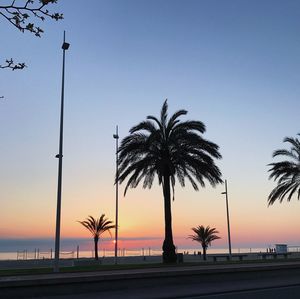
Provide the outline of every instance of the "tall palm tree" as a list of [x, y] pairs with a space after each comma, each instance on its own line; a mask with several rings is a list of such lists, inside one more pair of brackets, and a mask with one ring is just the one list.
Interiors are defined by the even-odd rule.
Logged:
[[133, 188], [137, 187], [140, 182], [143, 181], [143, 188], [151, 188], [155, 175], [157, 175], [159, 184], [162, 186], [164, 202], [165, 238], [163, 244], [163, 261], [166, 263], [176, 262], [176, 258], [175, 247], [173, 242], [171, 208], [171, 192], [172, 190], [174, 200], [175, 179], [177, 178], [181, 186], [184, 187], [186, 178], [189, 180], [195, 190], [198, 190], [198, 182], [202, 187], [206, 186], [204, 180], [206, 180], [213, 186], [222, 182], [221, 178], [221, 172], [215, 164], [213, 158], [221, 158], [217, 145], [207, 140], [203, 139], [199, 133], [205, 133], [205, 125], [199, 121], [180, 121], [179, 117], [187, 114], [186, 110], [180, 110], [173, 114], [169, 119], [167, 113], [168, 107], [166, 99], [161, 109], [160, 120], [154, 116], [148, 116], [146, 120], [141, 122], [130, 129], [130, 135], [124, 138], [119, 149], [119, 166], [118, 179], [121, 184], [128, 177], [124, 193], [125, 195], [129, 187]]
[[89, 216], [85, 219], [87, 220], [81, 221], [77, 221], [80, 223], [86, 228], [90, 231], [93, 237], [94, 241], [95, 259], [98, 260], [98, 242], [100, 238], [101, 235], [107, 231], [108, 231], [111, 236], [110, 229], [116, 228], [112, 221], [108, 220], [108, 218], [105, 218], [105, 214], [103, 214], [97, 219], [93, 218], [95, 217]]
[[[293, 195], [296, 191], [298, 200], [300, 199], [300, 142], [298, 138], [285, 137], [284, 142], [288, 142], [291, 146], [290, 150], [284, 149], [277, 150], [273, 153], [273, 157], [279, 156], [283, 156], [289, 159], [286, 160], [269, 164], [271, 167], [269, 170], [270, 174], [269, 179], [277, 180], [277, 185], [271, 192], [268, 197], [268, 204], [271, 205], [277, 200], [281, 203], [287, 195], [287, 201], [290, 201]], [[300, 134], [296, 135], [300, 136]]]
[[220, 237], [216, 235], [219, 233], [216, 229], [217, 228], [210, 228], [210, 226], [205, 227], [202, 225], [192, 229], [195, 234], [194, 235], [190, 235], [189, 238], [200, 243], [203, 249], [203, 259], [206, 260], [206, 253], [208, 246], [211, 246], [211, 242], [220, 238]]

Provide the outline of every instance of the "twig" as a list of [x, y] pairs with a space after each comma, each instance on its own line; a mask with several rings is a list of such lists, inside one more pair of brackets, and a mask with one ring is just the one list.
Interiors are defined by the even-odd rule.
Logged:
[[63, 14], [57, 13], [50, 13], [48, 9], [44, 8], [49, 4], [53, 4], [57, 3], [57, 0], [40, 0], [36, 3], [38, 1], [32, 0], [27, 0], [25, 4], [21, 6], [15, 5], [15, 0], [13, 0], [10, 5], [0, 6], [0, 15], [2, 16], [14, 26], [22, 32], [28, 31], [35, 34], [39, 38], [44, 31], [33, 23], [29, 22], [30, 17], [34, 17], [42, 21], [44, 21], [46, 17], [53, 19], [57, 21], [63, 19]]

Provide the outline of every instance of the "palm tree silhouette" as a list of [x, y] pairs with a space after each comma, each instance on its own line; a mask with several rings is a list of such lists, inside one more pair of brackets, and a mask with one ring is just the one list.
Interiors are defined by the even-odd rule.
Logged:
[[119, 149], [119, 170], [118, 179], [121, 184], [128, 177], [124, 193], [125, 195], [129, 187], [133, 188], [137, 187], [140, 182], [143, 181], [143, 188], [151, 188], [156, 174], [163, 190], [164, 204], [165, 236], [163, 244], [163, 261], [166, 263], [176, 262], [176, 255], [172, 232], [171, 201], [171, 187], [174, 199], [175, 178], [177, 178], [181, 186], [184, 187], [186, 178], [189, 180], [195, 190], [198, 190], [198, 182], [203, 188], [205, 185], [205, 179], [213, 186], [222, 182], [221, 178], [221, 172], [214, 163], [213, 158], [221, 158], [217, 145], [209, 141], [202, 138], [198, 133], [205, 133], [205, 125], [199, 121], [179, 121], [179, 117], [187, 114], [186, 110], [180, 110], [173, 114], [169, 119], [167, 113], [168, 108], [167, 99], [163, 105], [161, 111], [160, 119], [153, 116], [148, 116], [146, 120], [141, 122], [130, 129], [130, 135], [124, 138]]
[[94, 241], [95, 259], [98, 260], [98, 242], [100, 238], [100, 237], [104, 232], [108, 231], [111, 236], [110, 229], [116, 228], [114, 227], [116, 226], [112, 224], [114, 223], [106, 218], [105, 219], [105, 214], [101, 214], [100, 218], [96, 219], [91, 216], [89, 216], [83, 221], [77, 221], [80, 223], [86, 228], [90, 231], [93, 237]]
[[211, 246], [211, 242], [218, 239], [222, 239], [216, 234], [220, 233], [215, 229], [217, 228], [210, 228], [210, 226], [205, 227], [202, 225], [195, 228], [192, 228], [195, 234], [194, 235], [190, 235], [189, 238], [200, 243], [203, 249], [203, 259], [206, 260], [206, 253], [208, 246]]
[[[287, 201], [290, 201], [294, 193], [297, 192], [297, 197], [299, 201], [300, 197], [300, 142], [298, 138], [285, 137], [284, 142], [289, 142], [291, 146], [291, 150], [282, 149], [274, 151], [273, 158], [277, 156], [286, 156], [289, 160], [267, 164], [272, 167], [269, 170], [270, 174], [269, 179], [277, 180], [277, 185], [271, 192], [268, 197], [268, 204], [271, 205], [277, 200], [281, 203], [287, 195]], [[296, 135], [300, 136], [300, 134]]]

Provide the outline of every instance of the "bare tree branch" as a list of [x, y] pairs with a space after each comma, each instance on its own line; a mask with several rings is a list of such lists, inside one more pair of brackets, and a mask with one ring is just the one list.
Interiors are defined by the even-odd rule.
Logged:
[[51, 13], [46, 7], [47, 5], [52, 4], [56, 4], [58, 0], [26, 0], [23, 5], [16, 5], [14, 0], [13, 0], [10, 5], [0, 5], [0, 15], [22, 32], [28, 31], [34, 34], [35, 36], [40, 37], [44, 30], [30, 21], [30, 18], [35, 18], [43, 22], [47, 17], [53, 19], [57, 21], [63, 19], [63, 15], [57, 12]]
[[[6, 20], [22, 32], [28, 31], [38, 37], [44, 32], [43, 29], [29, 21], [32, 19], [43, 21], [47, 18], [53, 19], [57, 21], [63, 19], [63, 14], [57, 13], [58, 12], [51, 13], [46, 7], [50, 4], [56, 4], [58, 0], [21, 0], [18, 2], [23, 2], [23, 4], [16, 4], [16, 0], [12, 0], [9, 5], [0, 5], [0, 16], [4, 17]], [[14, 63], [13, 59], [6, 59], [5, 63], [0, 65], [0, 69], [5, 69], [18, 70], [23, 69], [26, 67], [25, 63]]]
[[8, 68], [14, 70], [22, 69], [26, 67], [25, 63], [14, 63], [13, 59], [12, 58], [10, 59], [6, 59], [5, 63], [4, 65], [0, 65], [0, 69], [3, 69]]
[[[0, 5], [0, 18], [1, 16], [5, 19], [11, 24], [23, 33], [27, 31], [34, 34], [35, 36], [40, 37], [44, 30], [34, 23], [37, 21], [43, 21], [46, 19], [52, 19], [58, 21], [63, 19], [63, 14], [56, 12], [50, 12], [46, 7], [51, 4], [56, 4], [59, 0], [22, 0], [16, 1], [15, 0], [8, 1], [9, 5]], [[0, 69], [22, 70], [26, 67], [25, 63], [15, 63], [12, 58], [10, 59], [6, 59], [4, 64], [0, 64]], [[0, 100], [5, 97], [0, 96]], [[30, 21], [34, 18], [34, 22]]]

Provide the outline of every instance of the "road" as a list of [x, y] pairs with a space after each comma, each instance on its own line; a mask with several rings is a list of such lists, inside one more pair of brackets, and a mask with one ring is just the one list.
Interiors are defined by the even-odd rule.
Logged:
[[204, 296], [199, 295], [201, 296], [184, 297], [182, 298], [195, 299], [213, 299], [217, 298], [222, 299], [284, 299], [282, 298], [289, 299], [298, 299], [300, 296], [300, 285], [297, 286], [283, 287], [276, 288], [272, 288], [256, 290], [245, 291], [225, 293], [226, 294], [216, 294]]
[[156, 271], [163, 271], [163, 269], [152, 270], [151, 275], [144, 275], [138, 271], [130, 276], [120, 276], [116, 279], [110, 278], [106, 278], [102, 280], [86, 280], [83, 276], [81, 281], [72, 282], [72, 279], [63, 283], [54, 283], [48, 284], [39, 282], [35, 285], [0, 289], [0, 298], [38, 298], [61, 299], [86, 299], [103, 298], [107, 299], [116, 298], [146, 299], [155, 298], [222, 298], [227, 299], [246, 298], [282, 298], [286, 299], [291, 298], [300, 298], [300, 266], [290, 265], [290, 267], [281, 267], [250, 268], [244, 269], [238, 268], [226, 269], [222, 268], [211, 271], [197, 271], [191, 267], [190, 270], [188, 267], [182, 271], [170, 271], [161, 275]]
[[122, 292], [94, 293], [87, 293], [79, 295], [70, 295], [50, 297], [46, 296], [42, 298], [57, 299], [68, 299], [72, 298], [77, 299], [83, 299], [114, 298], [116, 299], [121, 298], [157, 298], [192, 299], [216, 299], [214, 298], [223, 299], [300, 299], [300, 285], [297, 286], [283, 287], [262, 289], [256, 290], [249, 290], [234, 292], [220, 293], [208, 295], [196, 295], [188, 296], [190, 295], [176, 296], [166, 296], [159, 293], [157, 294], [151, 293], [146, 297], [144, 297], [139, 294], [135, 294], [127, 292]]

